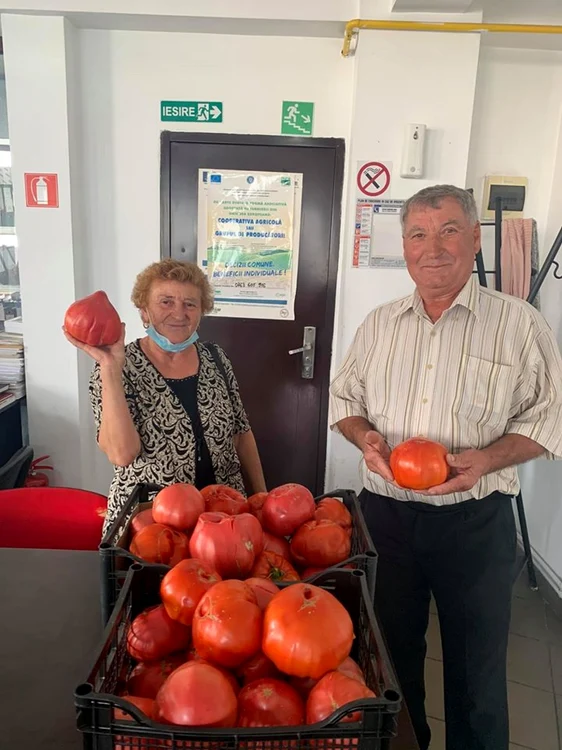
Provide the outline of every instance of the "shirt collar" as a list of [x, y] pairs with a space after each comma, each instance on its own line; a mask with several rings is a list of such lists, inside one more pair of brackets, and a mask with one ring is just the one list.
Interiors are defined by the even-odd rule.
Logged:
[[[478, 320], [480, 308], [480, 285], [476, 275], [471, 275], [470, 279], [461, 290], [449, 309], [459, 306], [466, 307]], [[417, 289], [412, 294], [399, 302], [396, 309], [391, 316], [391, 318], [397, 317], [411, 310], [419, 316], [424, 316], [425, 314], [423, 303]]]

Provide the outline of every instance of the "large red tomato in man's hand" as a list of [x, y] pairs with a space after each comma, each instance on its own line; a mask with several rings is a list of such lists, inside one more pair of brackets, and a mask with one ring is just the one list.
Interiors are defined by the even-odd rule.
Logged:
[[237, 699], [233, 688], [226, 676], [218, 669], [205, 662], [191, 661], [172, 672], [158, 693], [156, 700], [156, 720], [183, 726], [226, 727], [234, 726], [237, 714]]
[[344, 606], [328, 591], [311, 584], [296, 583], [279, 592], [270, 602], [265, 611], [262, 650], [265, 655], [285, 674], [301, 677], [321, 678], [328, 671], [337, 669], [350, 653], [354, 635], [352, 620]]
[[[339, 671], [332, 671], [325, 675], [312, 689], [308, 697], [306, 708], [307, 723], [310, 724], [323, 721], [341, 707], [350, 702], [367, 698], [376, 698], [375, 693], [362, 682]], [[342, 723], [360, 721], [362, 712], [356, 711], [342, 719]]]
[[176, 652], [187, 649], [190, 641], [190, 628], [170, 618], [166, 612], [163, 605], [159, 605], [146, 610], [137, 616], [130, 625], [127, 635], [127, 649], [130, 656], [140, 661], [155, 661]]
[[449, 470], [446, 458], [448, 452], [446, 448], [439, 443], [422, 438], [413, 438], [396, 446], [390, 456], [390, 467], [396, 481], [403, 488], [415, 490], [425, 490], [446, 482]]
[[287, 683], [274, 678], [262, 678], [250, 683], [242, 689], [239, 695], [239, 705], [238, 726], [243, 727], [296, 726], [303, 725], [305, 718], [305, 707], [302, 699], [296, 690]]
[[241, 579], [247, 577], [250, 573], [263, 548], [263, 532], [259, 521], [252, 515], [248, 513], [232, 516], [224, 513], [214, 512], [205, 512], [200, 516], [190, 541], [190, 550], [193, 557], [203, 560], [218, 572], [222, 578], [234, 578]]
[[118, 314], [104, 291], [99, 291], [75, 302], [68, 308], [65, 315], [64, 324], [65, 331], [73, 338], [82, 343], [95, 347], [109, 346], [116, 343], [122, 335], [122, 325]]
[[229, 580], [219, 582], [204, 594], [196, 610], [193, 621], [193, 643], [200, 657], [227, 668], [237, 668], [260, 650], [262, 634], [263, 614], [259, 607], [253, 590], [242, 581]]
[[305, 487], [297, 484], [286, 484], [272, 490], [268, 495], [262, 509], [263, 526], [273, 534], [280, 537], [292, 535], [298, 527], [313, 517], [316, 507], [312, 493]]
[[161, 583], [160, 590], [161, 598], [167, 613], [173, 619], [185, 625], [191, 625], [196, 608], [204, 593], [222, 579], [209, 564], [197, 559], [193, 558], [183, 560], [178, 563], [166, 574]]
[[181, 531], [191, 531], [195, 526], [200, 515], [205, 509], [205, 502], [200, 492], [192, 485], [181, 483], [175, 483], [164, 488], [157, 494], [153, 502], [152, 511], [153, 518], [156, 523], [164, 524]]

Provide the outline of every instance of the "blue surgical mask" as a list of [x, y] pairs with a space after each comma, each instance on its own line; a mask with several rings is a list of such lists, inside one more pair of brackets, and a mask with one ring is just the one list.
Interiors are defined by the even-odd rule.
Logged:
[[197, 330], [187, 339], [182, 342], [176, 343], [171, 342], [168, 338], [159, 333], [151, 323], [146, 330], [147, 335], [165, 352], [174, 353], [178, 353], [183, 351], [193, 344], [198, 341], [199, 337]]

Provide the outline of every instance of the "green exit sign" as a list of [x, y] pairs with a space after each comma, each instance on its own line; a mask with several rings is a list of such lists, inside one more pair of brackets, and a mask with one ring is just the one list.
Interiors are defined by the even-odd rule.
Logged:
[[281, 133], [287, 135], [311, 136], [313, 131], [314, 103], [309, 102], [283, 101], [282, 116]]
[[223, 102], [199, 101], [161, 101], [160, 109], [161, 115], [161, 121], [170, 122], [210, 122], [217, 123], [223, 121]]

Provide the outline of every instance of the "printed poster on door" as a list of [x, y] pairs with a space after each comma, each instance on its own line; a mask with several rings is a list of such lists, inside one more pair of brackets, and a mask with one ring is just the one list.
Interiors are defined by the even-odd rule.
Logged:
[[294, 320], [294, 302], [297, 285], [302, 189], [302, 174], [267, 172], [243, 172], [236, 170], [214, 170], [200, 169], [199, 173], [198, 196], [198, 264], [205, 270], [214, 289], [215, 305], [212, 315], [225, 317]]

